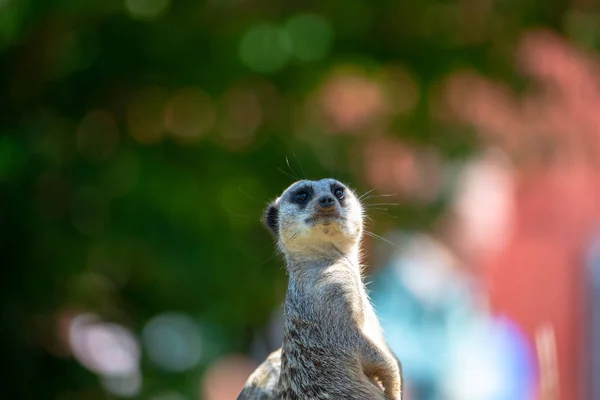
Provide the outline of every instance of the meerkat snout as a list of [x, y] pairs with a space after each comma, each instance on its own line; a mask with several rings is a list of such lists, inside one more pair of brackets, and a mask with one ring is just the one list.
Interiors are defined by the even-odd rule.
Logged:
[[332, 195], [327, 194], [327, 195], [322, 196], [319, 200], [318, 205], [318, 209], [324, 211], [330, 212], [333, 211], [336, 203]]

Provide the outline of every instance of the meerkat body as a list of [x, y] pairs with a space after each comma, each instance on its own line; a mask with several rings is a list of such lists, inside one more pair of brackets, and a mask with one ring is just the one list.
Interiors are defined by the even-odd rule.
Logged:
[[285, 257], [289, 280], [284, 309], [284, 331], [282, 348], [272, 354], [250, 377], [238, 400], [270, 399], [289, 400], [318, 399], [380, 400], [387, 399], [401, 400], [402, 385], [401, 366], [386, 344], [378, 321], [370, 302], [362, 279], [359, 258], [363, 224], [363, 210], [356, 196], [340, 182], [332, 179], [324, 179], [319, 181], [299, 181], [288, 188], [266, 211], [265, 220], [277, 237], [279, 250]]

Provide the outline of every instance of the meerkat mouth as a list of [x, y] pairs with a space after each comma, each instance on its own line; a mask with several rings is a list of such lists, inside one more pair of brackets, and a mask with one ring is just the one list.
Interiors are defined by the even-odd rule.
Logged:
[[305, 219], [305, 223], [313, 226], [319, 224], [327, 226], [331, 224], [332, 222], [342, 220], [341, 215], [337, 212], [332, 213], [317, 213], [310, 217]]

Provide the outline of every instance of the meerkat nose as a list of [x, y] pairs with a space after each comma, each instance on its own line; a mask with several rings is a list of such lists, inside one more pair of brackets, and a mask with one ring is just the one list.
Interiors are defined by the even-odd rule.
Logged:
[[323, 195], [319, 200], [319, 207], [322, 209], [327, 209], [331, 208], [335, 205], [335, 201], [332, 195]]

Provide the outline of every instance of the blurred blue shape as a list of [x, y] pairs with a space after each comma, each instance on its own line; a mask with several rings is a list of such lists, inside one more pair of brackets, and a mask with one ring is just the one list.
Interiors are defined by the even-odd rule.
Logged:
[[586, 267], [584, 280], [587, 284], [590, 295], [589, 328], [589, 343], [590, 349], [587, 361], [587, 375], [590, 394], [589, 399], [600, 399], [600, 379], [596, 379], [600, 374], [600, 230], [598, 230], [593, 237], [589, 246], [587, 253]]
[[535, 376], [534, 369], [535, 362], [529, 345], [517, 326], [506, 318], [491, 319], [478, 304], [477, 288], [472, 278], [462, 272], [455, 257], [442, 245], [426, 235], [407, 233], [400, 233], [401, 251], [393, 254], [373, 277], [372, 290], [372, 300], [391, 348], [402, 361], [405, 378], [413, 398], [421, 400], [447, 399], [466, 400], [528, 400]]
[[532, 349], [523, 333], [516, 324], [506, 317], [490, 318], [483, 315], [474, 317], [470, 323], [462, 329], [457, 329], [450, 337], [451, 355], [445, 376], [445, 391], [450, 394], [450, 398], [459, 400], [531, 400], [536, 379], [536, 365]]
[[198, 326], [194, 320], [186, 314], [177, 312], [170, 312], [160, 314], [154, 317], [147, 323], [142, 332], [142, 338], [149, 358], [157, 365], [168, 371], [177, 372], [182, 372], [192, 369], [200, 362], [203, 346], [203, 341]]

